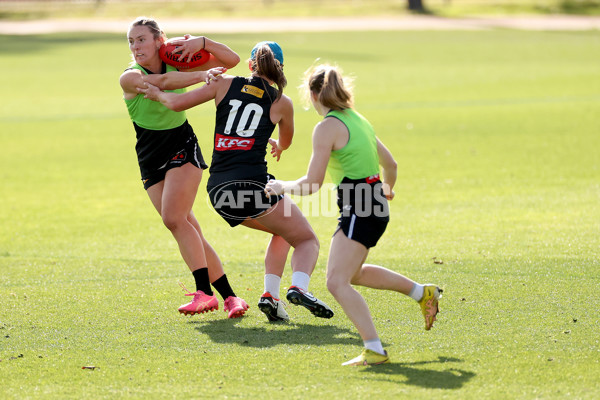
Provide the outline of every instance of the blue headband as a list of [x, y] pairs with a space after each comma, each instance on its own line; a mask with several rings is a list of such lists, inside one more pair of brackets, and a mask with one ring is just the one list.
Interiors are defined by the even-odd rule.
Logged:
[[254, 60], [255, 58], [256, 53], [257, 49], [263, 46], [264, 45], [268, 45], [275, 57], [283, 67], [283, 63], [284, 59], [282, 50], [278, 43], [271, 41], [262, 41], [264, 42], [257, 43], [251, 52], [251, 59]]

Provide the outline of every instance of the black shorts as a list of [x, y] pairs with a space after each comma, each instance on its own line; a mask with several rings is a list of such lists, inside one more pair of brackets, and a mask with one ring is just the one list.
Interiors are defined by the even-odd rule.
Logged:
[[275, 196], [267, 197], [264, 191], [265, 186], [269, 179], [275, 179], [271, 175], [267, 174], [250, 178], [235, 180], [229, 180], [215, 184], [219, 177], [212, 175], [208, 182], [207, 189], [211, 203], [218, 214], [232, 227], [239, 225], [248, 218], [255, 218], [276, 204], [283, 196]]
[[191, 163], [195, 166], [202, 169], [206, 169], [208, 166], [205, 162], [199, 146], [196, 140], [190, 139], [181, 150], [177, 151], [164, 165], [153, 171], [149, 171], [142, 175], [142, 181], [146, 190], [150, 187], [164, 180], [168, 170], [182, 166], [188, 163]]
[[378, 180], [374, 182], [368, 182], [365, 180], [352, 180], [345, 178], [338, 187], [338, 205], [340, 212], [339, 223], [334, 235], [341, 229], [346, 236], [350, 239], [358, 242], [369, 248], [374, 247], [385, 231], [389, 220], [389, 210], [387, 200], [383, 194], [382, 183]]

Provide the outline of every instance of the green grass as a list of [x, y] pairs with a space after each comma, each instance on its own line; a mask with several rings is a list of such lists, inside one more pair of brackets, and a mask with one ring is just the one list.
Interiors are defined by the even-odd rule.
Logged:
[[[304, 171], [310, 155], [310, 133], [319, 116], [303, 109], [297, 89], [302, 73], [316, 58], [337, 63], [356, 77], [357, 109], [369, 118], [400, 164], [390, 228], [368, 259], [423, 282], [435, 281], [446, 288], [439, 320], [431, 332], [425, 332], [416, 304], [395, 294], [362, 289], [393, 363], [375, 368], [341, 368], [340, 363], [358, 354], [361, 344], [357, 333], [325, 288], [325, 262], [335, 217], [309, 216], [323, 246], [310, 289], [334, 307], [337, 316], [330, 320], [315, 319], [303, 309], [290, 308], [291, 324], [269, 324], [255, 306], [262, 291], [263, 253], [268, 237], [241, 228], [232, 230], [208, 208], [203, 184], [194, 210], [206, 234], [220, 254], [235, 290], [253, 306], [245, 318], [229, 321], [222, 311], [186, 319], [175, 311], [185, 300], [176, 283], [194, 284], [168, 231], [164, 228], [141, 187], [134, 149], [135, 137], [122, 100], [117, 78], [130, 59], [124, 35], [59, 35], [0, 38], [2, 108], [0, 112], [0, 392], [1, 398], [325, 398], [396, 398], [503, 399], [598, 398], [600, 366], [597, 317], [600, 256], [600, 76], [600, 43], [596, 32], [419, 32], [214, 35], [245, 57], [255, 42], [265, 39], [279, 40], [286, 53], [287, 92], [296, 103], [296, 136], [293, 146], [271, 170], [279, 178], [292, 179]], [[210, 158], [214, 107], [208, 104], [188, 112], [206, 157]], [[287, 269], [282, 283], [289, 284], [292, 271]], [[247, 74], [243, 63], [231, 73]]]

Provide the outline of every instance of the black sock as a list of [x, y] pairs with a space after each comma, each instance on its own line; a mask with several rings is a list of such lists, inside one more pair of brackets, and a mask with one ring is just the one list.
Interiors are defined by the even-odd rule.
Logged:
[[205, 267], [192, 271], [196, 284], [196, 291], [200, 290], [207, 295], [212, 296], [213, 294], [210, 284], [208, 270], [209, 269]]
[[213, 281], [212, 285], [219, 293], [223, 299], [224, 300], [231, 296], [236, 297], [235, 294], [228, 281], [226, 274], [224, 274], [218, 279], [214, 282]]

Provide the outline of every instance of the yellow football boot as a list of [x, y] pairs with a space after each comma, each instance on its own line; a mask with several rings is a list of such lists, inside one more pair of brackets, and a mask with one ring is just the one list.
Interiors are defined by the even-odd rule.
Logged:
[[425, 320], [425, 329], [430, 330], [436, 320], [436, 316], [440, 310], [439, 307], [439, 300], [442, 296], [443, 290], [436, 286], [437, 285], [428, 284], [424, 286], [424, 290], [422, 299], [418, 302]]
[[390, 362], [387, 352], [384, 354], [380, 354], [374, 351], [368, 349], [364, 349], [362, 353], [357, 357], [341, 364], [344, 366], [357, 366], [376, 365]]

